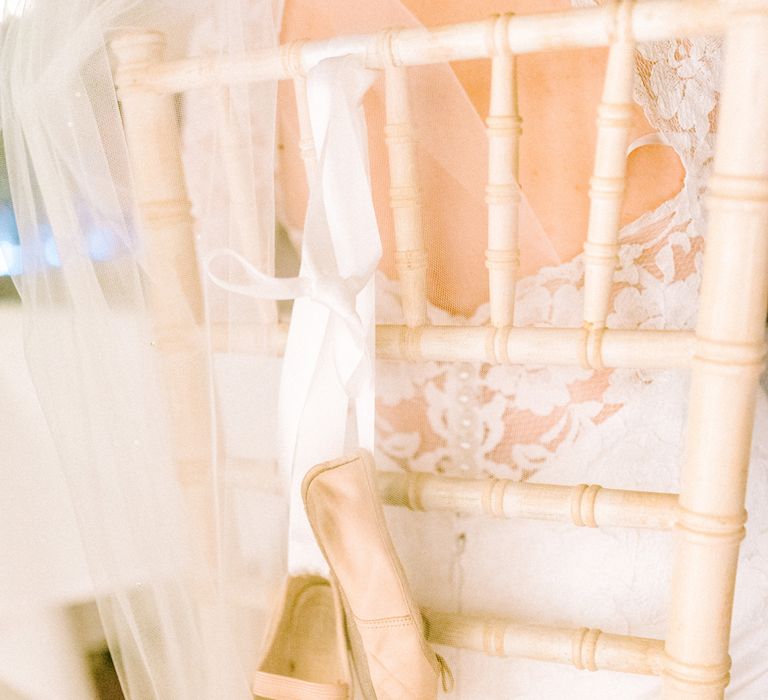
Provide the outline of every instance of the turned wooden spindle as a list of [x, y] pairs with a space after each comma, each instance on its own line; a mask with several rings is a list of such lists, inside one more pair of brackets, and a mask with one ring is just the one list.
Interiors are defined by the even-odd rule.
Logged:
[[183, 174], [175, 97], [142, 88], [133, 76], [162, 61], [164, 50], [164, 37], [159, 32], [131, 30], [116, 36], [110, 45], [116, 59], [115, 76], [131, 168], [133, 189], [139, 217], [138, 230], [149, 280], [148, 292], [153, 334], [166, 392], [171, 448], [178, 477], [187, 489], [194, 515], [209, 536], [208, 546], [213, 547], [213, 525], [204, 494], [210, 471], [210, 429], [206, 354], [200, 325], [202, 321], [202, 294], [195, 249], [193, 225]]
[[757, 384], [764, 362], [764, 339], [768, 282], [768, 2], [752, 2], [736, 6], [728, 24], [714, 171], [709, 183], [707, 236], [697, 328], [697, 343], [692, 369], [685, 455], [681, 480], [680, 503], [670, 616], [666, 647], [664, 695], [665, 699], [721, 699], [729, 679], [729, 636], [737, 561], [746, 518], [744, 503]]
[[[226, 186], [219, 194], [227, 212], [222, 228], [219, 244], [232, 248], [242, 255], [258, 269], [266, 274], [274, 274], [274, 221], [270, 218], [271, 206], [267, 206], [267, 212], [261, 211], [256, 182], [258, 167], [252, 155], [251, 125], [242, 121], [244, 114], [249, 112], [249, 107], [238, 114], [243, 100], [248, 100], [250, 96], [242, 94], [244, 86], [222, 87], [216, 91], [214, 100], [215, 118], [219, 121], [216, 131], [221, 155], [222, 173]], [[270, 354], [278, 318], [277, 302], [265, 299], [256, 299], [232, 294], [227, 297], [227, 332], [214, 347], [216, 351], [249, 352], [260, 354]], [[204, 277], [204, 283], [209, 285], [209, 295], [214, 283]]]
[[150, 273], [152, 310], [157, 325], [172, 328], [175, 324], [188, 325], [202, 320], [202, 294], [195, 252], [193, 220], [185, 186], [175, 97], [132, 84], [131, 76], [163, 61], [165, 40], [159, 31], [124, 31], [111, 41], [110, 46], [116, 58], [115, 76], [130, 161], [134, 195], [137, 203], [144, 256], [143, 260]]
[[521, 518], [570, 523], [578, 527], [629, 527], [667, 530], [672, 528], [677, 518], [677, 494], [608, 489], [597, 485], [580, 484], [573, 486], [524, 482], [501, 479], [467, 479], [441, 476], [418, 472], [398, 472], [378, 471], [377, 476], [378, 488], [384, 503], [417, 511], [444, 511], [471, 516], [482, 516], [503, 519]]
[[307, 90], [306, 78], [298, 75], [293, 81], [300, 135], [299, 145], [300, 153], [304, 166], [308, 184], [310, 188], [316, 177], [317, 171], [317, 157], [310, 123]]
[[415, 328], [399, 325], [377, 325], [376, 330], [376, 354], [382, 359], [406, 361], [426, 361], [463, 362], [573, 366], [647, 368], [682, 368], [690, 366], [695, 338], [693, 331], [665, 330], [605, 330], [602, 336], [600, 365], [590, 363], [594, 361], [585, 355], [583, 330], [576, 328], [553, 328], [521, 327], [501, 329], [478, 326], [430, 326]]
[[626, 152], [632, 120], [632, 94], [634, 79], [634, 58], [635, 42], [632, 35], [632, 13], [634, 5], [633, 0], [622, 0], [616, 4], [614, 26], [601, 102], [598, 108], [595, 163], [589, 191], [590, 203], [587, 239], [584, 248], [584, 305], [585, 351], [590, 358], [584, 365], [601, 367], [600, 345], [608, 311], [613, 275], [618, 259], [618, 240], [621, 212], [626, 176]]
[[[263, 272], [271, 274], [273, 265], [273, 226], [267, 235], [261, 220], [255, 192], [253, 167], [251, 161], [250, 125], [240, 124], [237, 113], [237, 99], [243, 99], [242, 95], [234, 96], [227, 87], [217, 92], [215, 105], [219, 127], [217, 131], [220, 142], [223, 171], [226, 187], [221, 196], [227, 198], [229, 207], [228, 236], [226, 244], [235, 248]], [[266, 304], [261, 302], [254, 307], [260, 317], [264, 317], [264, 321], [275, 316], [273, 302]]]
[[311, 125], [308, 101], [306, 76], [302, 68], [301, 55], [302, 48], [306, 42], [302, 41], [297, 41], [282, 47], [283, 63], [292, 78], [296, 107], [297, 118], [299, 127], [299, 151], [304, 165], [308, 186], [311, 187], [316, 178], [317, 170], [317, 157]]
[[663, 659], [663, 642], [653, 639], [605, 633], [595, 628], [568, 628], [516, 623], [509, 620], [467, 616], [424, 609], [423, 613], [427, 637], [431, 643], [481, 652], [491, 656], [525, 658], [571, 665], [580, 670], [596, 671], [601, 669], [648, 675], [661, 674]]
[[490, 103], [487, 121], [488, 151], [488, 183], [486, 189], [486, 202], [488, 206], [488, 247], [486, 251], [486, 265], [489, 277], [490, 321], [494, 327], [512, 327], [514, 318], [515, 290], [519, 259], [518, 241], [520, 196], [519, 181], [519, 140], [521, 132], [521, 121], [518, 109], [516, 70], [516, 60], [509, 47], [507, 33], [510, 15], [503, 15], [491, 21], [490, 39], [492, 50]]
[[406, 325], [410, 327], [424, 326], [426, 322], [426, 279], [427, 255], [424, 242], [421, 200], [418, 179], [416, 144], [409, 102], [407, 74], [405, 67], [397, 63], [391, 49], [394, 34], [387, 32], [380, 41], [385, 59], [385, 87], [386, 119], [385, 134], [389, 160], [390, 188], [390, 198], [393, 215], [396, 251], [395, 261], [401, 286], [403, 310]]

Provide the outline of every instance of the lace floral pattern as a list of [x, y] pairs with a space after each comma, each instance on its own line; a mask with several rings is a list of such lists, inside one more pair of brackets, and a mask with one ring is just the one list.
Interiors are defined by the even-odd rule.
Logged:
[[[378, 402], [377, 437], [382, 466], [431, 472], [527, 479], [556, 459], [596, 426], [621, 409], [656, 379], [658, 373], [641, 370], [592, 371], [579, 368], [495, 366], [431, 362], [399, 363], [381, 361], [377, 369]], [[637, 47], [635, 97], [649, 119], [679, 155], [686, 172], [684, 187], [675, 197], [621, 229], [619, 261], [615, 276], [607, 327], [641, 329], [692, 328], [695, 321], [703, 244], [701, 197], [711, 161], [719, 82], [720, 40], [705, 39], [658, 42]], [[580, 326], [583, 302], [583, 259], [581, 255], [570, 262], [543, 270], [518, 282], [515, 324], [560, 327]], [[397, 283], [379, 275], [377, 316], [380, 323], [402, 323]], [[489, 318], [488, 305], [482, 305], [468, 321], [431, 306], [428, 316], [432, 324], [485, 324]]]

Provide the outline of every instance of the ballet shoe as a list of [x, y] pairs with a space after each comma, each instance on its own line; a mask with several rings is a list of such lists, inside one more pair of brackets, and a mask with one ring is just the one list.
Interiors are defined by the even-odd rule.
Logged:
[[437, 698], [439, 679], [442, 674], [444, 688], [448, 690], [450, 673], [426, 641], [422, 616], [412, 597], [403, 569], [388, 532], [380, 499], [375, 484], [375, 468], [372, 456], [363, 449], [345, 458], [320, 464], [308, 472], [302, 484], [302, 494], [309, 521], [338, 586], [345, 613], [345, 620], [355, 674], [365, 700], [431, 700]]
[[313, 575], [288, 576], [283, 588], [264, 645], [265, 649], [253, 678], [252, 691], [256, 700], [351, 700], [353, 695], [342, 607], [337, 591], [327, 579]]

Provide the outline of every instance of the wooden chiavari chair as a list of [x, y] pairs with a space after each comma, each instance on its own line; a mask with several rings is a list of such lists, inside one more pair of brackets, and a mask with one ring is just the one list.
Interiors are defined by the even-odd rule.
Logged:
[[[564, 628], [526, 625], [427, 611], [431, 641], [506, 656], [516, 655], [588, 668], [662, 675], [665, 698], [722, 698], [729, 681], [729, 633], [739, 544], [745, 533], [745, 493], [756, 388], [765, 352], [763, 338], [768, 282], [768, 1], [651, 0], [636, 4], [627, 1], [548, 15], [508, 16], [438, 28], [393, 30], [378, 34], [299, 43], [234, 59], [163, 61], [162, 36], [131, 32], [112, 43], [118, 62], [116, 77], [135, 175], [144, 236], [161, 252], [156, 264], [174, 269], [180, 284], [193, 271], [194, 249], [189, 205], [182, 187], [174, 95], [194, 88], [271, 80], [294, 81], [307, 170], [315, 167], [304, 88], [306, 71], [323, 59], [348, 53], [363, 56], [367, 66], [384, 71], [392, 209], [405, 324], [377, 328], [377, 354], [386, 359], [581, 366], [587, 368], [677, 368], [691, 371], [690, 404], [680, 494], [607, 489], [596, 485], [551, 485], [381, 472], [379, 485], [385, 502], [423, 510], [443, 510], [477, 516], [558, 520], [580, 527], [612, 526], [674, 530], [676, 551], [666, 640], [612, 634], [587, 627]], [[608, 298], [617, 261], [619, 219], [625, 178], [635, 44], [705, 34], [725, 34], [726, 50], [715, 162], [708, 193], [709, 219], [697, 331], [607, 329]], [[598, 134], [585, 255], [585, 298], [582, 328], [536, 328], [514, 326], [518, 198], [517, 167], [520, 124], [515, 95], [515, 55], [548, 49], [607, 46], [610, 52], [597, 122]], [[408, 66], [489, 57], [492, 74], [488, 137], [488, 267], [491, 323], [484, 327], [442, 327], [426, 325], [426, 253], [422, 229], [415, 147], [409, 107]]]

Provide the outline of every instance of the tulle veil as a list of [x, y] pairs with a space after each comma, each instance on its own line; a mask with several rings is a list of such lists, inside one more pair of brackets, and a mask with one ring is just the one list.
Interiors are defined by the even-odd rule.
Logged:
[[[272, 602], [285, 571], [289, 497], [277, 468], [276, 421], [282, 326], [288, 319], [286, 305], [227, 292], [220, 280], [243, 281], [237, 264], [219, 270], [216, 281], [202, 273], [208, 252], [223, 248], [234, 251], [265, 275], [283, 264], [275, 249], [275, 188], [277, 83], [191, 91], [178, 100], [180, 142], [193, 218], [197, 265], [166, 267], [162, 243], [143, 236], [137, 208], [137, 174], [130, 164], [115, 85], [110, 41], [129, 28], [157, 29], [165, 35], [167, 57], [230, 56], [278, 45], [282, 3], [263, 0], [23, 0], [4, 3], [0, 39], [0, 119], [11, 193], [19, 231], [19, 268], [14, 277], [24, 308], [25, 351], [31, 374], [64, 470], [80, 528], [102, 620], [127, 698], [250, 698], [249, 683]], [[481, 181], [453, 158], [446, 159], [443, 141], [471, 109], [446, 65], [424, 72], [420, 80], [448, 86], [441, 100], [449, 131], [424, 131], [424, 153], [471, 197], [482, 201]], [[334, 32], [369, 31], [417, 21], [396, 1], [376, 3], [376, 17], [362, 17], [362, 3], [329, 3], [326, 9]], [[462, 145], [482, 158], [482, 125], [476, 117]], [[550, 247], [530, 210], [525, 246]], [[293, 12], [309, 11], [311, 3], [296, 3]], [[434, 109], [434, 101], [415, 110]]]
[[[168, 58], [203, 52], [221, 56], [276, 45], [279, 7], [267, 2], [248, 3], [235, 0], [213, 3], [119, 0], [34, 0], [4, 5], [0, 50], [2, 133], [12, 199], [19, 232], [19, 269], [14, 279], [23, 303], [26, 358], [69, 486], [104, 627], [125, 694], [130, 698], [250, 698], [249, 681], [264, 623], [264, 611], [280, 580], [286, 509], [275, 480], [269, 421], [274, 409], [270, 388], [276, 354], [268, 347], [277, 312], [206, 288], [199, 279], [185, 279], [183, 270], [163, 270], [154, 258], [156, 242], [141, 238], [125, 136], [112, 75], [111, 39], [126, 28], [152, 28], [165, 34]], [[196, 95], [191, 108], [209, 115], [202, 143], [182, 148], [192, 158], [205, 158], [206, 175], [227, 173], [220, 156], [228, 148], [246, 152], [232, 178], [244, 186], [216, 191], [217, 178], [189, 179], [201, 255], [208, 247], [225, 245], [241, 251], [267, 272], [273, 267], [273, 188], [275, 84]], [[254, 212], [249, 221], [233, 221], [235, 206]], [[159, 310], [158, 298], [171, 296], [172, 317]], [[180, 124], [193, 117], [180, 106]]]

